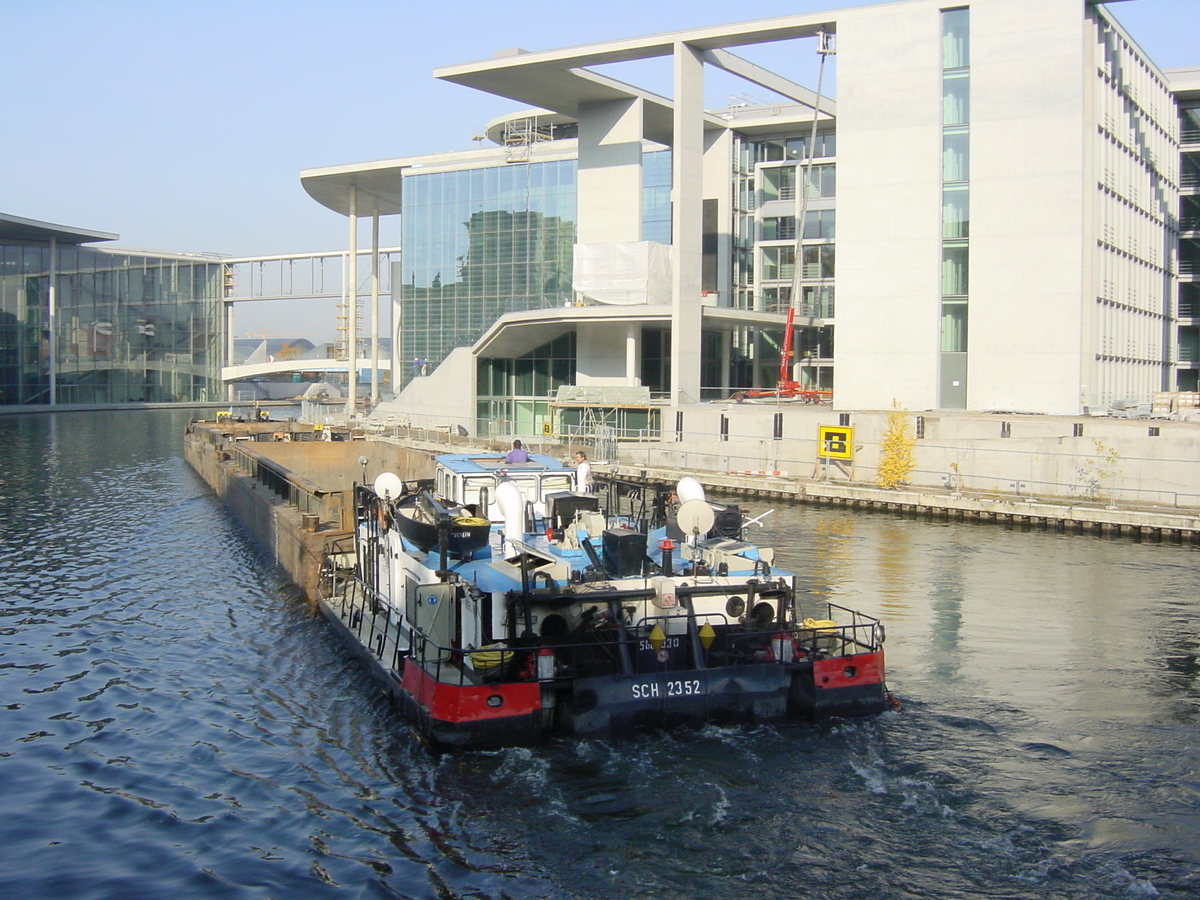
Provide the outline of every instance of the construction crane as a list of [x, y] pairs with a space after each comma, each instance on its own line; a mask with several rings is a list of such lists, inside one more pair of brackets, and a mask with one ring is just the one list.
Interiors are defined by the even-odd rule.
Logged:
[[762, 399], [793, 400], [805, 403], [823, 403], [832, 401], [832, 391], [805, 387], [791, 377], [791, 361], [793, 356], [795, 307], [791, 306], [788, 310], [777, 383], [775, 389], [746, 389], [735, 392], [729, 399], [737, 402]]

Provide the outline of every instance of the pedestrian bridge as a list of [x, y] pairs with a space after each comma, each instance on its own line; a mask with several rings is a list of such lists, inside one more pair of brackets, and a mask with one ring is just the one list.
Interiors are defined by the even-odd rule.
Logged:
[[[291, 373], [305, 373], [348, 372], [350, 363], [346, 360], [326, 359], [295, 359], [282, 361], [260, 362], [223, 367], [221, 371], [222, 380], [226, 383], [242, 381], [252, 378]], [[370, 370], [372, 361], [368, 358], [359, 358], [356, 362], [358, 370]], [[380, 357], [379, 364], [379, 371], [390, 371], [390, 360]]]

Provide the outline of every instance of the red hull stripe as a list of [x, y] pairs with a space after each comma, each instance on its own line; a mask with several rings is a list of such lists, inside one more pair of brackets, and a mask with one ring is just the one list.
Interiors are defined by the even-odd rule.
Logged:
[[[493, 720], [515, 716], [526, 716], [541, 709], [541, 688], [537, 682], [488, 685], [461, 685], [438, 682], [410, 659], [405, 659], [402, 687], [427, 711], [434, 720], [453, 723]], [[489, 705], [490, 698], [499, 698], [499, 705]]]
[[884, 664], [882, 651], [874, 652], [814, 661], [813, 666], [814, 685], [819, 689], [832, 689], [863, 685], [883, 683], [884, 677]]

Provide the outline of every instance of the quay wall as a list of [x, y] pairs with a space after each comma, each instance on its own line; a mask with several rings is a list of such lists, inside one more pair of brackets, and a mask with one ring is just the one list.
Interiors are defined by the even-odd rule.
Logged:
[[[1200, 412], [1185, 409], [1147, 419], [1095, 415], [1069, 417], [1003, 412], [899, 411], [912, 439], [915, 465], [907, 485], [928, 492], [959, 492], [1035, 497], [1070, 503], [1096, 503], [1200, 511]], [[382, 404], [363, 423], [378, 434], [426, 441], [430, 447], [453, 442], [458, 437], [497, 448], [510, 446], [515, 436], [537, 451], [587, 449], [591, 458], [632, 466], [671, 468], [709, 472], [778, 471], [795, 478], [874, 486], [891, 410], [839, 410], [828, 405], [726, 402], [657, 408], [658, 427], [620, 432], [611, 427], [606, 438], [588, 426], [565, 427], [555, 416], [522, 429], [512, 422], [404, 410], [395, 402]], [[826, 460], [818, 456], [821, 428], [851, 428], [852, 452], [847, 459]]]

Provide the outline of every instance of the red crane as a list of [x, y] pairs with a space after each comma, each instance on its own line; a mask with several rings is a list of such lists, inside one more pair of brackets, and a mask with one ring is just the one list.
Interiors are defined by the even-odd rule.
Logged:
[[774, 390], [756, 389], [748, 389], [735, 392], [730, 399], [738, 403], [747, 399], [763, 399], [768, 398], [798, 400], [805, 403], [832, 402], [832, 391], [806, 388], [791, 378], [791, 362], [793, 354], [795, 308], [789, 306], [784, 336], [777, 386]]

